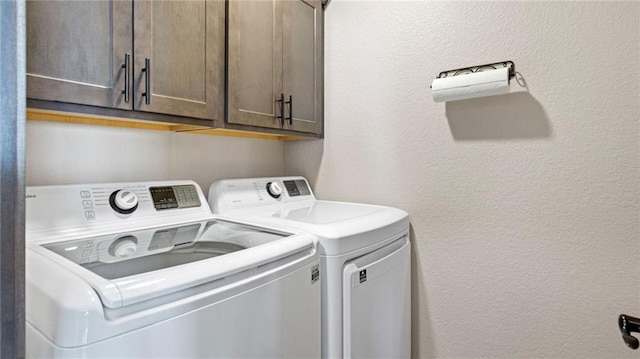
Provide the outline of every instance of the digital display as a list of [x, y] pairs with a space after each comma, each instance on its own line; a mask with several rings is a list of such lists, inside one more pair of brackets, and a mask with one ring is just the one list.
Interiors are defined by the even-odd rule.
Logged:
[[304, 196], [310, 194], [309, 188], [304, 180], [290, 180], [286, 181], [282, 181], [290, 197], [300, 196], [300, 195]]
[[155, 209], [160, 210], [179, 208], [199, 207], [201, 204], [198, 192], [194, 185], [183, 185], [179, 186], [152, 187], [149, 189]]
[[309, 189], [305, 181], [303, 180], [298, 180], [294, 181], [296, 182], [300, 195], [305, 196], [305, 195], [309, 195], [311, 194]]
[[156, 210], [170, 209], [179, 207], [178, 203], [173, 187], [151, 187], [150, 191], [154, 206]]
[[285, 187], [290, 197], [298, 196], [301, 194], [300, 193], [296, 184], [295, 181], [283, 181]]

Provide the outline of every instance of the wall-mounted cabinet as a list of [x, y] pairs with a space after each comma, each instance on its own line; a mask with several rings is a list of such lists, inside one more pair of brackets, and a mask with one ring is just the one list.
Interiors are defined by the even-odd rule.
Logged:
[[323, 127], [323, 19], [322, 1], [318, 0], [287, 0], [259, 1], [228, 0], [227, 94], [227, 123], [281, 129], [321, 134]]
[[199, 0], [163, 1], [136, 0], [86, 1], [68, 0], [52, 1], [30, 0], [27, 4], [27, 94], [29, 106], [48, 110], [67, 111], [103, 116], [118, 117], [290, 135], [322, 136], [323, 130], [323, 13], [321, 0]]
[[199, 0], [177, 1], [27, 1], [27, 97], [35, 99], [208, 119], [223, 119], [224, 42], [224, 2]]

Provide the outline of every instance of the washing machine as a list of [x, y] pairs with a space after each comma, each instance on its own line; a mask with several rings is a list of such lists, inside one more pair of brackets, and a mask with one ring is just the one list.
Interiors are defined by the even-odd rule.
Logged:
[[258, 225], [239, 220], [225, 220], [212, 215], [202, 190], [192, 181], [98, 184], [26, 187], [26, 351], [29, 358], [162, 358], [311, 358], [320, 356], [320, 279], [317, 240], [313, 235], [269, 225]]
[[409, 358], [411, 345], [410, 320], [411, 303], [409, 222], [407, 213], [399, 209], [373, 205], [317, 200], [305, 177], [285, 177], [280, 178], [234, 179], [216, 181], [210, 187], [208, 199], [213, 212], [231, 218], [301, 230], [315, 235], [319, 238], [322, 284], [322, 358]]

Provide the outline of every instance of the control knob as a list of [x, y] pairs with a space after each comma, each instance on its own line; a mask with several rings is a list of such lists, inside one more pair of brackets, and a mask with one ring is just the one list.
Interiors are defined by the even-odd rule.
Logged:
[[131, 190], [122, 189], [113, 192], [110, 196], [109, 201], [112, 208], [117, 212], [123, 214], [128, 214], [132, 213], [137, 209], [138, 205], [138, 199], [136, 195]]
[[267, 189], [268, 194], [272, 197], [276, 199], [280, 198], [283, 190], [281, 186], [278, 182], [269, 182], [266, 187]]

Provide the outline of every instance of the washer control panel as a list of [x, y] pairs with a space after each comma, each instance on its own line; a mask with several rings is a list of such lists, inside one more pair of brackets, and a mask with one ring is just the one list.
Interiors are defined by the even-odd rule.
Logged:
[[[211, 215], [205, 196], [194, 181], [172, 181], [170, 182], [154, 182], [142, 183], [138, 182], [53, 186], [26, 187], [26, 228], [29, 233], [38, 232], [38, 236], [47, 232], [54, 233], [86, 228], [98, 229], [104, 226], [113, 225], [119, 227], [132, 225], [139, 221], [165, 223], [186, 219], [206, 217]], [[131, 243], [126, 242], [115, 252], [124, 255], [134, 247]], [[31, 238], [37, 238], [31, 234]]]

